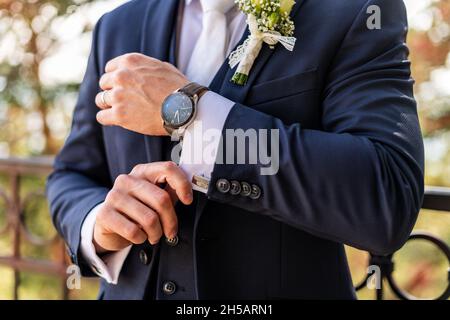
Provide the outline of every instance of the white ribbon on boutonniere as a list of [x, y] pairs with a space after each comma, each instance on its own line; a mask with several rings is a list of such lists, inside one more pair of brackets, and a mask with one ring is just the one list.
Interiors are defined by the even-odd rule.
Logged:
[[241, 85], [245, 85], [252, 67], [261, 50], [263, 43], [268, 44], [272, 49], [277, 43], [281, 43], [288, 51], [293, 51], [296, 42], [296, 38], [292, 36], [294, 29], [294, 25], [290, 18], [290, 13], [295, 2], [294, 0], [235, 0], [241, 10], [247, 14], [247, 22], [249, 26], [250, 36], [237, 49], [230, 54], [229, 59], [229, 64], [231, 68], [238, 67], [231, 81], [236, 84]]

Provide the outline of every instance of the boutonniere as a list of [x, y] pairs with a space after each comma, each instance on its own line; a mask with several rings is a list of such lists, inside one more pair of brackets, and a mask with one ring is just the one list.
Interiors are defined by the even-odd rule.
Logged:
[[247, 16], [247, 21], [249, 28], [250, 34], [243, 44], [237, 47], [237, 49], [230, 54], [229, 61], [230, 68], [238, 67], [230, 82], [240, 85], [245, 85], [254, 62], [261, 50], [263, 43], [267, 44], [273, 49], [277, 43], [281, 43], [287, 50], [292, 51], [295, 45], [296, 39], [293, 35], [295, 26], [290, 17], [291, 10], [296, 1], [292, 0], [235, 0], [239, 7]]

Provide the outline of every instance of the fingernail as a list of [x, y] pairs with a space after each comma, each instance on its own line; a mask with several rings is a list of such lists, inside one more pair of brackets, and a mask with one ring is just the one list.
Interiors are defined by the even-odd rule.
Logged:
[[155, 245], [159, 243], [159, 240], [151, 241], [149, 239], [149, 241], [151, 245]]
[[187, 193], [186, 196], [187, 200], [190, 202], [194, 201], [193, 200], [193, 195], [192, 191], [191, 191]]

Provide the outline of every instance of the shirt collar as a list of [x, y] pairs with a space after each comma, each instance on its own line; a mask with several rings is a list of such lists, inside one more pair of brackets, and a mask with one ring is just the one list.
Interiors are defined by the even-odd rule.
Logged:
[[[185, 5], [188, 6], [191, 4], [192, 4], [193, 1], [200, 1], [198, 0], [185, 0]], [[233, 7], [236, 8], [236, 7], [237, 6]]]

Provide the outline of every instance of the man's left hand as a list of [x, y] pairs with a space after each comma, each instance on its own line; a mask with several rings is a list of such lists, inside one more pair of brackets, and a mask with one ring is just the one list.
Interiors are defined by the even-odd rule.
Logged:
[[97, 94], [95, 101], [97, 106], [102, 110], [97, 113], [97, 121], [103, 125], [114, 125], [143, 134], [155, 136], [168, 135], [162, 124], [161, 107], [165, 98], [177, 89], [187, 85], [189, 81], [177, 68], [170, 64], [138, 53], [130, 53], [115, 58], [109, 61], [105, 68], [106, 73], [101, 78], [99, 84], [101, 89], [107, 92]]

